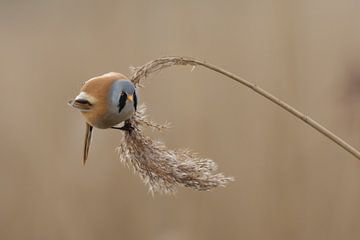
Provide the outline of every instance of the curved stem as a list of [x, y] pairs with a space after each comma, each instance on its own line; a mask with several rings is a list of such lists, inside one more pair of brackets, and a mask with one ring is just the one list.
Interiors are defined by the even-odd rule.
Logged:
[[302, 113], [293, 107], [268, 92], [260, 87], [234, 74], [216, 66], [205, 62], [190, 58], [184, 57], [163, 57], [158, 59], [151, 61], [142, 66], [138, 68], [135, 68], [131, 79], [135, 84], [139, 84], [140, 80], [148, 76], [149, 74], [174, 65], [183, 65], [202, 66], [209, 69], [224, 75], [242, 84], [264, 97], [268, 99], [282, 108], [293, 115], [300, 119], [325, 136], [340, 146], [355, 157], [360, 160], [360, 152], [348, 143], [320, 124], [308, 116]]

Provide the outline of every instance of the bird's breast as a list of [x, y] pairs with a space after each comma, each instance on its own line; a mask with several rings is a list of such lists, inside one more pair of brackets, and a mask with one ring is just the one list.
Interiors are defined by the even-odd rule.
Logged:
[[108, 107], [106, 111], [97, 110], [99, 111], [93, 111], [83, 112], [83, 114], [87, 122], [91, 125], [97, 128], [104, 129], [112, 127], [119, 124], [124, 121], [129, 119], [132, 115], [134, 112], [134, 108], [130, 105], [132, 104], [126, 104], [123, 109], [122, 108], [120, 112], [118, 108], [109, 108]]

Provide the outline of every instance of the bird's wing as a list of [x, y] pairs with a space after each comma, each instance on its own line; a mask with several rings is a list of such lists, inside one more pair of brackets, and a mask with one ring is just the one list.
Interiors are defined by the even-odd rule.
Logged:
[[85, 138], [84, 145], [83, 160], [83, 164], [84, 166], [88, 157], [88, 154], [91, 141], [93, 127], [87, 123], [86, 124]]

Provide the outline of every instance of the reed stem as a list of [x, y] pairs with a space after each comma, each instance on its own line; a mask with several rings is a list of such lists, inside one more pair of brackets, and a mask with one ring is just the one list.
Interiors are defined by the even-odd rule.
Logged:
[[182, 65], [201, 66], [217, 72], [230, 78], [237, 82], [242, 84], [254, 91], [260, 95], [266, 98], [301, 120], [337, 144], [345, 150], [350, 153], [355, 157], [360, 160], [360, 152], [348, 143], [339, 137], [316, 121], [301, 112], [285, 102], [281, 100], [265, 90], [258, 86], [230, 72], [209, 63], [191, 58], [185, 57], [172, 57], [164, 57], [151, 61], [140, 67], [133, 69], [133, 73], [131, 79], [136, 84], [140, 84], [140, 80], [147, 77], [152, 73], [171, 66], [178, 65]]

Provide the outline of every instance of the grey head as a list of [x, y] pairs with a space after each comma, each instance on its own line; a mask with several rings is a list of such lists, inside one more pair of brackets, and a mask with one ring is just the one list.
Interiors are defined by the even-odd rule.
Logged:
[[137, 108], [138, 100], [138, 95], [136, 89], [134, 85], [131, 81], [127, 80], [116, 80], [112, 85], [109, 94], [109, 114], [112, 115], [108, 117], [112, 118], [116, 123], [122, 122], [130, 118]]

